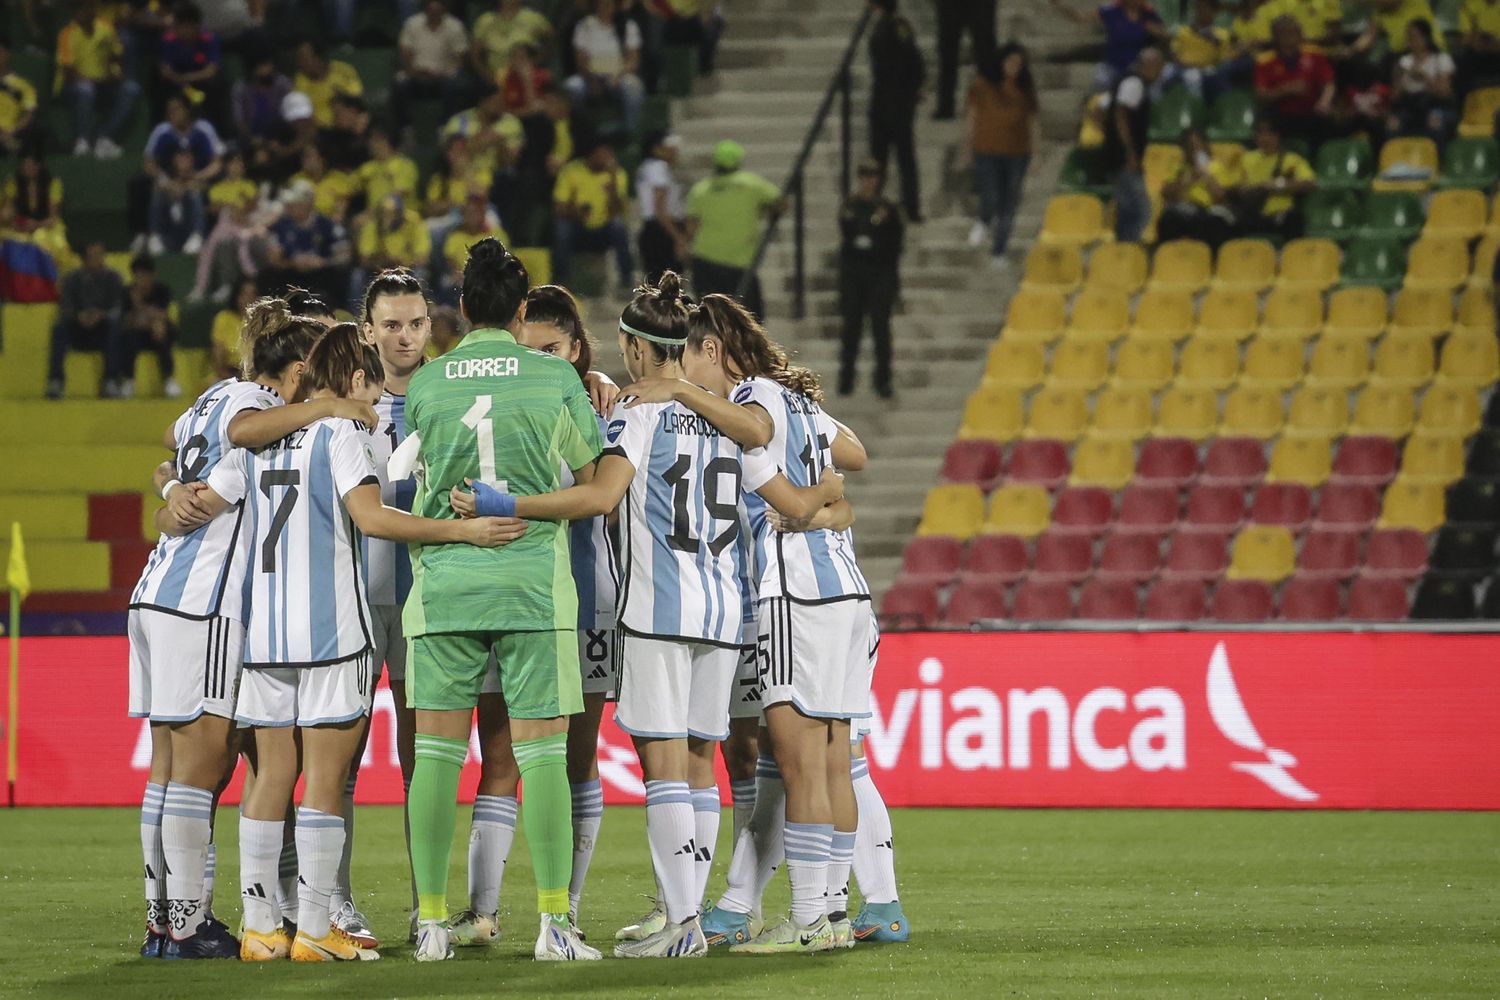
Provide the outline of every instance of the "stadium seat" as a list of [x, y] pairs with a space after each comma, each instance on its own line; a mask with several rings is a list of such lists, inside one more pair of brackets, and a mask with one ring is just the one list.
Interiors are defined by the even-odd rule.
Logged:
[[1438, 182], [1440, 188], [1492, 190], [1500, 178], [1500, 150], [1494, 138], [1471, 137], [1451, 140], [1444, 151], [1442, 175]]
[[1500, 378], [1500, 347], [1494, 333], [1488, 334], [1479, 331], [1463, 330], [1450, 335], [1443, 345], [1438, 373], [1441, 380], [1452, 385], [1475, 389], [1491, 384]]
[[1415, 410], [1411, 392], [1391, 385], [1373, 385], [1365, 388], [1359, 394], [1349, 432], [1356, 435], [1395, 438], [1405, 436], [1414, 424]]
[[1337, 482], [1323, 487], [1319, 494], [1317, 512], [1312, 525], [1314, 529], [1329, 532], [1352, 532], [1363, 533], [1373, 526], [1380, 510], [1380, 493], [1374, 486], [1361, 483]]
[[1355, 573], [1359, 562], [1360, 536], [1354, 532], [1340, 531], [1322, 531], [1314, 529], [1304, 540], [1298, 556], [1297, 577], [1311, 579], [1324, 578], [1336, 581], [1348, 580]]
[[1267, 482], [1294, 483], [1307, 487], [1316, 488], [1326, 482], [1331, 473], [1332, 445], [1330, 438], [1287, 435], [1273, 446]]
[[1010, 300], [1001, 337], [1003, 341], [1048, 344], [1060, 337], [1066, 324], [1066, 297], [1058, 291], [1044, 288], [1026, 287], [1017, 290]]
[[1199, 581], [1186, 579], [1161, 579], [1153, 585], [1147, 595], [1142, 615], [1147, 620], [1159, 622], [1195, 622], [1201, 620], [1207, 612], [1205, 587]]
[[1016, 389], [983, 384], [969, 399], [966, 404], [958, 435], [959, 439], [977, 439], [1004, 443], [1018, 438], [1024, 425], [1022, 394]]
[[[1333, 286], [1340, 278], [1341, 254], [1337, 243], [1330, 240], [1309, 237], [1290, 241], [1282, 250], [1277, 281], [1277, 289], [1321, 292]], [[1270, 318], [1270, 303], [1267, 307], [1268, 322]]]
[[1036, 539], [1030, 579], [1046, 582], [1063, 582], [1071, 585], [1079, 583], [1089, 574], [1093, 560], [1092, 551], [1093, 541], [1091, 537], [1074, 534], [1063, 534], [1052, 528]]
[[1424, 215], [1421, 199], [1410, 191], [1373, 192], [1365, 202], [1362, 222], [1356, 235], [1367, 238], [1410, 241], [1423, 229]]
[[1401, 285], [1406, 266], [1405, 248], [1399, 241], [1385, 240], [1371, 240], [1358, 238], [1350, 242], [1345, 252], [1342, 269], [1343, 282], [1347, 285], [1379, 288], [1389, 292]]
[[1284, 421], [1284, 412], [1281, 394], [1277, 391], [1250, 386], [1240, 385], [1228, 394], [1225, 404], [1221, 433], [1226, 435], [1270, 438], [1279, 433]]
[[1402, 476], [1395, 479], [1387, 488], [1383, 498], [1381, 514], [1377, 521], [1377, 528], [1408, 528], [1428, 534], [1443, 523], [1445, 516], [1444, 491], [1441, 485], [1417, 482]]
[[1254, 92], [1246, 88], [1237, 88], [1223, 92], [1214, 102], [1210, 111], [1206, 135], [1211, 141], [1241, 144], [1249, 144], [1253, 138], [1256, 115], [1256, 106]]
[[1219, 248], [1216, 259], [1212, 287], [1227, 290], [1259, 293], [1271, 287], [1275, 283], [1278, 260], [1275, 250], [1270, 243], [1262, 239], [1231, 239]]
[[1423, 235], [1436, 238], [1454, 238], [1467, 241], [1478, 239], [1485, 229], [1487, 209], [1486, 200], [1482, 192], [1475, 190], [1455, 189], [1440, 191], [1434, 195], [1429, 205]]
[[1188, 492], [1179, 531], [1193, 533], [1204, 532], [1225, 536], [1237, 529], [1244, 521], [1246, 510], [1244, 491], [1237, 487], [1205, 484], [1199, 483]]
[[1160, 535], [1174, 528], [1177, 524], [1180, 502], [1176, 486], [1135, 483], [1126, 488], [1121, 495], [1118, 515], [1114, 527], [1114, 532], [1127, 534], [1142, 533]]
[[1103, 165], [1099, 150], [1074, 146], [1069, 152], [1060, 171], [1059, 184], [1063, 190], [1089, 194], [1101, 198], [1108, 198], [1113, 190], [1108, 174]]
[[1286, 391], [1301, 381], [1304, 375], [1305, 351], [1301, 342], [1287, 338], [1267, 336], [1263, 334], [1251, 340], [1245, 351], [1244, 369], [1238, 383], [1247, 387]]
[[1468, 281], [1469, 287], [1492, 290], [1497, 261], [1500, 261], [1500, 230], [1492, 220], [1491, 230], [1479, 243], [1474, 251], [1472, 267]]
[[1383, 529], [1372, 532], [1368, 541], [1361, 575], [1371, 578], [1396, 580], [1404, 584], [1419, 577], [1427, 569], [1428, 543], [1425, 531], [1410, 529]]
[[1437, 147], [1433, 140], [1423, 137], [1403, 136], [1387, 140], [1381, 147], [1376, 177], [1371, 184], [1374, 192], [1395, 191], [1424, 192], [1434, 185], [1438, 179], [1440, 165]]
[[1425, 392], [1416, 426], [1416, 434], [1421, 435], [1463, 438], [1476, 432], [1481, 424], [1481, 414], [1475, 388], [1460, 384], [1440, 383], [1432, 386]]
[[1134, 584], [1102, 579], [1095, 579], [1088, 582], [1081, 591], [1076, 611], [1076, 617], [1083, 620], [1104, 621], [1135, 621], [1140, 615], [1140, 602]]
[[952, 581], [957, 574], [962, 557], [962, 544], [957, 538], [938, 536], [934, 537], [917, 537], [910, 540], [904, 549], [900, 575], [901, 579], [941, 587]]
[[1406, 335], [1436, 337], [1448, 331], [1453, 326], [1453, 309], [1451, 293], [1440, 289], [1405, 287], [1396, 294], [1390, 315], [1388, 333], [1399, 336]]
[[1082, 435], [1088, 423], [1088, 407], [1086, 393], [1049, 386], [1045, 386], [1034, 395], [1030, 403], [1027, 426], [1025, 433], [1027, 437], [1040, 437], [1072, 442]]
[[1053, 245], [1037, 245], [1031, 250], [1027, 257], [1022, 287], [1041, 288], [1070, 291], [1078, 286], [1082, 274], [1082, 256], [1077, 248]]
[[1138, 300], [1130, 330], [1132, 339], [1157, 341], [1169, 344], [1185, 339], [1194, 329], [1194, 308], [1192, 294], [1186, 291], [1151, 286], [1147, 288]]
[[1217, 585], [1208, 617], [1213, 620], [1227, 623], [1246, 624], [1270, 621], [1274, 611], [1274, 600], [1270, 585], [1259, 580], [1243, 579], [1228, 579]]
[[1160, 438], [1200, 441], [1211, 436], [1215, 431], [1219, 417], [1217, 393], [1211, 390], [1172, 387], [1163, 393], [1159, 404], [1153, 434]]
[[1213, 263], [1212, 251], [1208, 245], [1200, 241], [1187, 239], [1176, 239], [1158, 245], [1153, 256], [1148, 288], [1156, 288], [1184, 292], [1195, 293], [1206, 287], [1212, 279]]
[[1112, 492], [1094, 487], [1068, 487], [1057, 494], [1054, 504], [1050, 531], [1055, 533], [1083, 535], [1091, 539], [1098, 538], [1109, 524], [1114, 506]]
[[1050, 509], [1049, 496], [1045, 488], [1032, 484], [1009, 483], [996, 489], [990, 498], [988, 513], [983, 524], [984, 533], [1013, 535], [1025, 538], [1033, 538], [1045, 531], [1050, 522]]
[[1174, 373], [1173, 350], [1169, 342], [1145, 339], [1132, 336], [1121, 345], [1116, 356], [1111, 384], [1117, 387], [1149, 390], [1153, 391], [1161, 389], [1171, 380]]
[[1485, 594], [1480, 606], [1479, 614], [1480, 618], [1493, 620], [1500, 619], [1500, 582], [1492, 576], [1486, 586]]
[[1134, 450], [1131, 442], [1116, 438], [1089, 437], [1078, 442], [1074, 451], [1072, 472], [1069, 480], [1072, 485], [1099, 486], [1111, 490], [1119, 490], [1130, 480], [1134, 465]]
[[1148, 272], [1148, 259], [1144, 247], [1137, 243], [1106, 243], [1094, 249], [1090, 255], [1087, 282], [1087, 288], [1106, 289], [1131, 294], [1138, 292], [1145, 284]]
[[1261, 481], [1268, 470], [1263, 441], [1251, 437], [1220, 437], [1211, 442], [1205, 455], [1203, 470], [1199, 483], [1210, 486], [1231, 487], [1241, 489]]
[[1467, 578], [1477, 581], [1494, 571], [1497, 530], [1493, 528], [1446, 525], [1439, 530], [1433, 543], [1429, 560], [1429, 573], [1458, 578]]
[[1188, 340], [1182, 351], [1176, 385], [1196, 389], [1227, 390], [1235, 381], [1239, 367], [1239, 350], [1232, 340], [1200, 336]]
[[1414, 620], [1442, 620], [1461, 621], [1473, 619], [1477, 614], [1477, 604], [1473, 585], [1470, 581], [1427, 576], [1418, 584], [1408, 616]]
[[983, 490], [992, 489], [1000, 478], [1003, 466], [1003, 456], [1000, 448], [995, 442], [988, 440], [958, 440], [949, 445], [946, 451], [940, 477], [944, 482], [977, 485]]
[[1129, 300], [1126, 292], [1105, 286], [1087, 285], [1073, 299], [1072, 311], [1066, 330], [1066, 339], [1109, 344], [1122, 338], [1129, 329], [1130, 319]]
[[985, 620], [1000, 620], [1007, 617], [1004, 587], [992, 583], [964, 581], [954, 589], [942, 612], [940, 623], [944, 628], [965, 629]]
[[1378, 288], [1362, 287], [1336, 289], [1329, 298], [1327, 318], [1324, 325], [1324, 332], [1331, 335], [1359, 336], [1369, 340], [1380, 336], [1388, 321], [1388, 309], [1387, 296]]
[[1346, 431], [1349, 421], [1349, 406], [1347, 390], [1308, 385], [1293, 394], [1287, 414], [1285, 432], [1290, 435], [1319, 437], [1326, 438], [1341, 435]]
[[1253, 524], [1282, 526], [1295, 534], [1300, 534], [1312, 520], [1312, 492], [1309, 487], [1298, 483], [1268, 483], [1257, 489], [1250, 509], [1249, 522]]
[[1490, 86], [1471, 90], [1465, 100], [1462, 119], [1458, 127], [1458, 132], [1461, 137], [1468, 138], [1492, 137], [1494, 133], [1496, 115], [1500, 113], [1500, 86]]
[[1102, 544], [1096, 578], [1127, 583], [1133, 585], [1142, 583], [1154, 576], [1160, 564], [1161, 534], [1138, 532], [1125, 534], [1115, 533], [1107, 537]]
[[1207, 293], [1200, 304], [1197, 331], [1200, 336], [1237, 341], [1243, 341], [1252, 335], [1259, 324], [1259, 307], [1256, 292], [1215, 288]]
[[1305, 222], [1304, 230], [1308, 238], [1333, 241], [1341, 244], [1349, 241], [1357, 234], [1362, 216], [1362, 204], [1358, 195], [1350, 190], [1326, 189], [1312, 192], [1307, 197], [1304, 204]]
[[1048, 489], [1055, 489], [1065, 481], [1070, 468], [1067, 450], [1063, 442], [1053, 439], [1029, 439], [1017, 442], [1012, 448], [1006, 466], [1006, 479], [1011, 482], [1035, 485]]
[[1308, 362], [1307, 386], [1347, 392], [1361, 385], [1369, 378], [1371, 366], [1369, 344], [1362, 336], [1328, 335], [1319, 339]]
[[1069, 584], [1036, 580], [1028, 578], [1023, 580], [1015, 592], [1011, 618], [1017, 621], [1046, 622], [1059, 622], [1072, 618], [1072, 603]]
[[986, 385], [993, 388], [1011, 388], [1026, 391], [1042, 383], [1045, 377], [1045, 350], [1042, 344], [1002, 339], [994, 343], [988, 354], [984, 377]]
[[1054, 196], [1046, 206], [1041, 231], [1038, 238], [1040, 243], [1079, 247], [1083, 247], [1100, 241], [1105, 235], [1103, 202], [1099, 199], [1088, 194], [1060, 194]]
[[1455, 331], [1486, 333], [1493, 332], [1496, 314], [1496, 305], [1493, 291], [1484, 287], [1470, 284], [1464, 291], [1460, 297], [1455, 323]]
[[1447, 523], [1452, 526], [1489, 527], [1500, 525], [1500, 484], [1493, 481], [1470, 478], [1466, 478], [1449, 486], [1446, 498]]
[[1149, 139], [1151, 143], [1176, 143], [1185, 131], [1204, 128], [1207, 117], [1207, 110], [1202, 100], [1183, 87], [1167, 89], [1160, 97], [1150, 103]]
[[1346, 616], [1350, 621], [1369, 622], [1392, 622], [1406, 619], [1408, 612], [1407, 587], [1399, 580], [1362, 577], [1355, 580], [1350, 586]]
[[1144, 486], [1169, 486], [1175, 489], [1184, 487], [1196, 476], [1198, 464], [1197, 448], [1193, 441], [1185, 438], [1159, 437], [1142, 443], [1136, 467], [1135, 479]]
[[1383, 338], [1376, 349], [1372, 376], [1369, 382], [1373, 388], [1382, 386], [1411, 391], [1429, 382], [1434, 375], [1435, 361], [1432, 340], [1426, 336], [1403, 336], [1391, 335]]
[[1218, 578], [1228, 566], [1228, 534], [1208, 532], [1180, 532], [1171, 537], [1166, 559], [1163, 565], [1162, 576], [1168, 578], [1193, 581], [1199, 584]]
[[920, 629], [926, 627], [937, 620], [939, 615], [939, 604], [936, 589], [929, 585], [909, 581], [897, 580], [886, 592], [881, 602], [880, 623], [883, 630]]
[[1183, 158], [1181, 147], [1175, 141], [1168, 143], [1149, 142], [1142, 160], [1142, 170], [1148, 191], [1155, 200], [1164, 184], [1174, 176], [1182, 166]]
[[1369, 144], [1362, 140], [1335, 140], [1325, 141], [1318, 150], [1315, 163], [1315, 170], [1319, 187], [1325, 189], [1362, 189], [1368, 186], [1374, 173], [1374, 159]]
[[1342, 609], [1342, 602], [1339, 585], [1334, 579], [1306, 576], [1299, 574], [1285, 584], [1280, 595], [1277, 616], [1279, 620], [1301, 622], [1320, 622], [1339, 619]]
[[1436, 483], [1444, 488], [1463, 477], [1465, 456], [1462, 439], [1448, 435], [1425, 434], [1420, 428], [1409, 438], [1403, 448], [1400, 475], [1403, 480], [1419, 483]]
[[935, 487], [928, 492], [917, 532], [917, 536], [949, 536], [963, 541], [977, 534], [984, 517], [984, 499], [977, 486], [950, 484]]
[[1108, 374], [1110, 360], [1108, 347], [1105, 343], [1066, 339], [1053, 348], [1047, 382], [1056, 388], [1079, 390], [1089, 394], [1102, 385]]
[[1016, 535], [979, 535], [970, 543], [960, 576], [966, 581], [985, 581], [1001, 584], [1012, 583], [1021, 577], [1029, 566], [1030, 559], [1026, 540]]
[[1138, 441], [1150, 433], [1153, 419], [1151, 394], [1144, 390], [1110, 387], [1101, 392], [1095, 400], [1089, 434], [1095, 437], [1115, 437]]
[[1292, 532], [1285, 527], [1268, 525], [1249, 525], [1241, 530], [1234, 539], [1227, 576], [1228, 580], [1258, 580], [1268, 583], [1280, 582], [1295, 571], [1295, 544]]
[[1409, 288], [1428, 288], [1451, 293], [1467, 281], [1470, 270], [1470, 257], [1466, 246], [1461, 240], [1424, 237], [1411, 244], [1407, 258], [1405, 286]]

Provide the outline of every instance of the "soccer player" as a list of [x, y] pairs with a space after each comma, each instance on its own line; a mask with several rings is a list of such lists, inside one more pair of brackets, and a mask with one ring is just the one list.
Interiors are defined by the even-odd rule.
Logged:
[[[568, 717], [583, 710], [577, 639], [577, 597], [569, 568], [568, 532], [556, 523], [534, 523], [520, 542], [494, 553], [456, 546], [425, 546], [413, 560], [413, 587], [404, 612], [404, 631], [410, 640], [407, 693], [417, 713], [415, 764], [408, 804], [419, 905], [417, 960], [442, 960], [452, 956], [447, 925], [446, 889], [459, 779], [487, 663], [493, 651], [509, 716], [514, 754], [527, 792], [523, 820], [536, 874], [540, 920], [534, 955], [539, 960], [598, 959], [568, 920], [573, 837], [566, 760]], [[459, 308], [473, 328], [457, 348], [413, 374], [407, 396], [408, 431], [419, 435], [422, 467], [414, 510], [434, 516], [449, 516], [449, 490], [469, 478], [529, 494], [556, 490], [563, 464], [582, 477], [589, 477], [600, 446], [598, 424], [576, 372], [565, 361], [519, 346], [513, 337], [529, 282], [524, 265], [497, 240], [488, 237], [472, 246], [465, 270]]]
[[327, 400], [288, 406], [282, 402], [295, 396], [304, 360], [322, 328], [296, 324], [281, 299], [260, 299], [248, 308], [241, 334], [242, 379], [223, 379], [206, 390], [167, 430], [164, 441], [177, 454], [158, 470], [155, 485], [169, 504], [164, 510], [182, 534], [161, 536], [129, 601], [130, 716], [151, 719], [152, 765], [143, 801], [141, 828], [148, 926], [141, 954], [145, 957], [204, 958], [235, 956], [240, 944], [210, 915], [207, 879], [216, 792], [233, 762], [231, 748], [232, 724], [241, 660], [244, 612], [239, 586], [244, 558], [239, 512], [213, 518], [198, 500], [203, 480], [234, 447], [263, 445], [323, 417], [369, 418], [373, 411], [359, 401]]
[[[706, 760], [711, 769], [716, 743], [727, 735], [729, 702], [742, 638], [741, 592], [735, 566], [741, 489], [757, 494], [789, 517], [803, 518], [842, 496], [842, 477], [830, 469], [817, 484], [795, 489], [765, 455], [749, 454], [698, 416], [672, 402], [634, 407], [624, 396], [610, 418], [607, 448], [594, 477], [550, 495], [511, 494], [481, 487], [472, 500], [475, 511], [510, 510], [526, 518], [559, 519], [600, 516], [621, 507], [624, 574], [618, 620], [621, 669], [616, 723], [633, 737], [646, 779], [647, 839], [664, 900], [665, 926], [637, 940], [617, 936], [616, 957], [696, 957], [708, 951], [698, 917], [695, 820], [689, 784], [690, 759]], [[638, 288], [619, 320], [619, 345], [632, 378], [682, 378], [690, 312], [675, 273], [668, 271], [655, 285]], [[450, 501], [463, 514], [466, 496], [456, 489]]]
[[[909, 922], [900, 904], [894, 866], [893, 832], [888, 808], [869, 774], [865, 751], [865, 737], [868, 732], [868, 719], [854, 726], [851, 763], [853, 786], [858, 805], [859, 821], [853, 859], [853, 871], [863, 898], [863, 907], [853, 919], [852, 928], [855, 939], [882, 942], [906, 942], [910, 935]], [[880, 638], [878, 623], [872, 614], [869, 629], [871, 675], [877, 663]], [[842, 891], [847, 899], [847, 882]]]

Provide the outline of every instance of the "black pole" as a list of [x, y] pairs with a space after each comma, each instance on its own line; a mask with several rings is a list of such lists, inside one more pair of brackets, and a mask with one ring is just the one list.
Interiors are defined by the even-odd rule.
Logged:
[[805, 252], [804, 175], [799, 173], [795, 179], [794, 207], [794, 318], [801, 320], [806, 316], [805, 289]]
[[851, 152], [852, 148], [851, 127], [851, 75], [847, 60], [841, 69], [840, 76], [841, 100], [841, 181], [840, 198], [846, 196], [850, 189], [851, 181]]

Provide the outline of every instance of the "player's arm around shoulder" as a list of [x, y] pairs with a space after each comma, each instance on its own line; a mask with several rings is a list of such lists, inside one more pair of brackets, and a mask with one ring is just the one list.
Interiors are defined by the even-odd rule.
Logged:
[[744, 474], [743, 487], [746, 492], [756, 493], [782, 515], [793, 521], [810, 520], [825, 506], [843, 498], [843, 476], [831, 468], [825, 469], [819, 483], [810, 487], [798, 487], [792, 484], [761, 448], [745, 453], [742, 464]]

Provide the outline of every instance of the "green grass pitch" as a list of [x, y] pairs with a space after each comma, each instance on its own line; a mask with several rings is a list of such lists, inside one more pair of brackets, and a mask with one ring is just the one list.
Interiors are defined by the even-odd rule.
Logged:
[[[837, 997], [1234, 997], [1495, 996], [1500, 993], [1500, 814], [900, 810], [894, 816], [903, 902], [915, 928], [912, 942], [809, 957], [766, 959], [715, 953], [705, 960], [542, 965], [529, 959], [535, 926], [529, 859], [521, 838], [512, 853], [502, 901], [503, 941], [493, 949], [460, 951], [459, 961], [418, 966], [405, 945], [407, 887], [399, 810], [361, 808], [354, 880], [365, 912], [389, 943], [381, 962], [323, 966], [148, 962], [135, 957], [141, 926], [138, 814], [130, 809], [0, 810], [0, 997], [265, 999], [279, 997], [327, 998], [548, 996]], [[614, 807], [607, 812], [583, 907], [582, 926], [597, 944], [641, 912], [651, 887], [641, 811]], [[234, 811], [221, 811], [218, 914], [233, 926], [238, 918]], [[462, 906], [466, 809], [456, 839], [450, 902]], [[768, 913], [787, 905], [784, 878], [768, 900]]]

